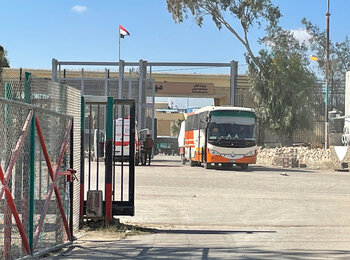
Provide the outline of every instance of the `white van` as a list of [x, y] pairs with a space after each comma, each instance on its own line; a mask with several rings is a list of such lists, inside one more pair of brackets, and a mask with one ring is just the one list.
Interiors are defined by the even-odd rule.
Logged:
[[[122, 131], [123, 129], [123, 120], [122, 118], [118, 118], [114, 120], [115, 124], [115, 136], [114, 141], [115, 139], [114, 148], [114, 161], [122, 161], [122, 157], [124, 162], [129, 160], [130, 152], [130, 119], [128, 118], [124, 118], [124, 131]], [[139, 132], [138, 134], [136, 123], [135, 124], [135, 165], [138, 165], [141, 160], [140, 158], [141, 154], [141, 142], [139, 138]], [[122, 135], [123, 132], [123, 137]]]

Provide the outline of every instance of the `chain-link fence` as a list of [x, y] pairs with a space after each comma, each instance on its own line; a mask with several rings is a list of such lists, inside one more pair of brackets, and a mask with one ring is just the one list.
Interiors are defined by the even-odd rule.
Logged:
[[[325, 104], [324, 102], [325, 98], [324, 81], [318, 81], [316, 87], [317, 91], [315, 97], [315, 102], [308, 104], [311, 111], [313, 111], [314, 117], [314, 125], [312, 130], [295, 130], [292, 138], [293, 143], [319, 144], [324, 143], [325, 137]], [[329, 106], [328, 104], [329, 111], [334, 110], [344, 111], [345, 107], [345, 82], [338, 82], [334, 87], [330, 88], [329, 95]], [[256, 109], [257, 105], [254, 101], [254, 96], [250, 89], [249, 85], [238, 87], [236, 97], [237, 106], [244, 107], [248, 107]], [[259, 130], [258, 140], [260, 144], [274, 145], [278, 143], [278, 137], [268, 130], [261, 127]], [[334, 133], [342, 131], [342, 126], [345, 122], [339, 120], [334, 123], [332, 120], [329, 120], [330, 133]]]
[[[25, 77], [2, 79], [0, 86], [0, 103], [0, 163], [3, 174], [0, 186], [0, 259], [12, 259], [33, 253], [61, 244], [69, 239], [70, 229], [79, 229], [79, 181], [74, 182], [74, 193], [73, 200], [70, 196], [71, 185], [67, 180], [67, 176], [59, 174], [74, 166], [78, 171], [77, 176], [79, 176], [80, 162], [80, 92], [67, 86], [36, 78], [31, 79], [30, 74], [25, 74]], [[25, 103], [31, 103], [37, 106], [33, 106]], [[74, 143], [74, 150], [70, 148]], [[69, 222], [74, 224], [69, 226]]]
[[[3, 249], [0, 254], [5, 259], [10, 259], [38, 251], [67, 241], [68, 235], [65, 231], [63, 218], [69, 219], [69, 189], [66, 177], [58, 175], [60, 171], [65, 171], [70, 166], [69, 141], [72, 118], [64, 115], [45, 110], [35, 108], [18, 102], [10, 101], [0, 98], [0, 129], [2, 133], [0, 143], [2, 173], [0, 173], [2, 185], [0, 191], [1, 204], [0, 209], [1, 226], [0, 239]], [[42, 131], [35, 131], [35, 122], [38, 130], [41, 125]], [[58, 205], [59, 196], [63, 205]], [[47, 150], [47, 157], [45, 161], [44, 155]]]
[[[143, 79], [142, 84], [142, 98], [141, 110], [138, 109], [139, 103], [139, 78], [124, 77], [121, 93], [121, 99], [132, 99], [136, 100], [136, 118], [141, 122], [137, 122], [139, 128], [143, 127], [149, 129], [152, 134], [155, 130], [155, 126], [152, 122], [153, 115], [154, 99], [153, 101], [155, 83], [153, 79]], [[119, 93], [119, 85], [118, 78], [111, 78], [105, 79], [99, 78], [86, 78], [82, 79], [76, 78], [60, 78], [60, 82], [67, 84], [70, 86], [82, 91], [83, 95], [100, 96], [110, 96], [118, 99]], [[139, 118], [138, 113], [142, 113]]]

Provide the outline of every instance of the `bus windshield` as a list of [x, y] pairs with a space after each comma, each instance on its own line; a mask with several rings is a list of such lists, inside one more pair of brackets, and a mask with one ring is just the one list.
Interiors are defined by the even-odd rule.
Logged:
[[222, 140], [244, 140], [255, 141], [255, 113], [248, 111], [241, 111], [224, 110], [220, 111], [212, 111], [210, 123], [208, 129], [208, 137], [209, 141]]

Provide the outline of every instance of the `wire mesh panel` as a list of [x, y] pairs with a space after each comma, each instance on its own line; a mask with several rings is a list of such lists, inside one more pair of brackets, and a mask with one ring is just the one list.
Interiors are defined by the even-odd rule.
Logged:
[[[28, 231], [29, 186], [29, 171], [28, 167], [29, 163], [28, 145], [29, 141], [28, 136], [22, 140], [21, 145], [25, 147], [20, 149], [16, 160], [13, 159], [15, 155], [14, 152], [19, 143], [25, 123], [28, 122], [29, 114], [30, 110], [25, 108], [17, 107], [6, 104], [0, 102], [0, 130], [2, 134], [0, 136], [0, 165], [4, 174], [4, 179], [0, 185], [0, 208], [0, 248], [3, 248], [0, 252], [0, 258], [9, 259], [12, 257], [18, 257], [27, 254], [22, 244], [22, 239], [11, 210], [9, 200], [4, 199], [11, 195], [20, 218], [23, 229], [26, 235]], [[8, 188], [10, 194], [2, 194], [1, 192], [5, 189], [3, 182]]]
[[[61, 176], [59, 172], [65, 172], [70, 165], [70, 139], [72, 122], [72, 118], [56, 113], [49, 113], [42, 110], [36, 111], [35, 107], [29, 108], [20, 104], [0, 99], [0, 131], [5, 134], [0, 137], [0, 177], [1, 181], [0, 192], [0, 237], [1, 249], [0, 254], [3, 259], [10, 259], [20, 257], [64, 242], [71, 238], [67, 220], [70, 218], [70, 188], [65, 175]], [[34, 117], [36, 121], [37, 133], [34, 133]]]
[[[68, 131], [70, 131], [68, 127], [71, 122], [71, 118], [62, 117], [55, 115], [36, 112], [38, 122], [42, 131], [42, 136], [46, 144], [42, 143], [38, 134], [36, 134], [35, 165], [36, 178], [35, 179], [35, 188], [34, 227], [34, 240], [35, 252], [64, 242], [68, 240], [60, 210], [61, 205], [58, 204], [58, 200], [61, 199], [64, 214], [69, 220], [69, 183], [64, 175], [56, 177], [57, 181], [57, 192], [54, 187], [55, 176], [59, 173], [55, 172], [56, 167], [58, 171], [63, 172], [70, 168], [69, 161], [70, 155], [69, 144], [64, 145], [64, 141]], [[49, 162], [45, 160], [43, 148], [45, 144], [49, 158]], [[53, 173], [50, 173], [49, 164], [50, 162]], [[44, 223], [40, 228], [40, 221]], [[46, 210], [44, 205], [47, 204], [48, 208]], [[47, 198], [51, 195], [51, 199]]]
[[[79, 170], [80, 152], [80, 92], [67, 86], [49, 82], [44, 79], [32, 78], [26, 73], [24, 78], [3, 79], [0, 83], [0, 95], [6, 99], [0, 98], [0, 167], [0, 258], [9, 259], [16, 258], [40, 251], [49, 247], [55, 246], [71, 239], [71, 230], [79, 228], [79, 183], [75, 181], [74, 185], [67, 181], [67, 169], [73, 166]], [[72, 186], [75, 186], [75, 196], [71, 196]], [[73, 123], [73, 117], [64, 114], [69, 113], [77, 117]], [[74, 132], [70, 131], [75, 123]], [[73, 149], [73, 140], [77, 146]], [[31, 103], [37, 106], [29, 105], [24, 103]], [[37, 128], [41, 128], [41, 135], [39, 132]]]
[[[11, 99], [16, 101], [30, 103], [40, 107], [61, 113], [72, 115], [75, 118], [74, 123], [74, 168], [77, 172], [78, 177], [80, 174], [80, 118], [81, 114], [80, 107], [80, 90], [67, 85], [55, 83], [45, 78], [32, 77], [29, 73], [22, 73], [19, 75], [7, 75], [0, 82], [0, 97], [5, 97], [5, 84], [10, 85], [12, 94]], [[79, 191], [80, 187], [79, 182], [75, 180], [74, 185], [74, 230], [79, 230], [79, 199], [80, 195]], [[31, 91], [26, 92], [27, 88]]]

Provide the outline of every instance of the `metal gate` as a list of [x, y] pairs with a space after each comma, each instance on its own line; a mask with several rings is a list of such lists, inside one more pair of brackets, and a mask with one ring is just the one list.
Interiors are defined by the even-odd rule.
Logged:
[[81, 168], [81, 202], [80, 219], [104, 219], [108, 225], [114, 215], [134, 215], [134, 194], [135, 172], [135, 155], [138, 148], [138, 143], [136, 142], [135, 107], [135, 101], [127, 99], [114, 99], [113, 97], [93, 96], [82, 97], [82, 141], [81, 145], [82, 149]]
[[54, 247], [68, 241], [72, 241], [73, 235], [73, 186], [72, 169], [66, 169], [73, 167], [73, 118], [70, 116], [16, 101], [10, 100], [10, 93], [6, 99], [0, 98], [0, 131], [4, 134], [0, 136], [0, 242], [1, 246], [0, 259], [12, 259], [27, 255], [33, 255], [47, 248]]

